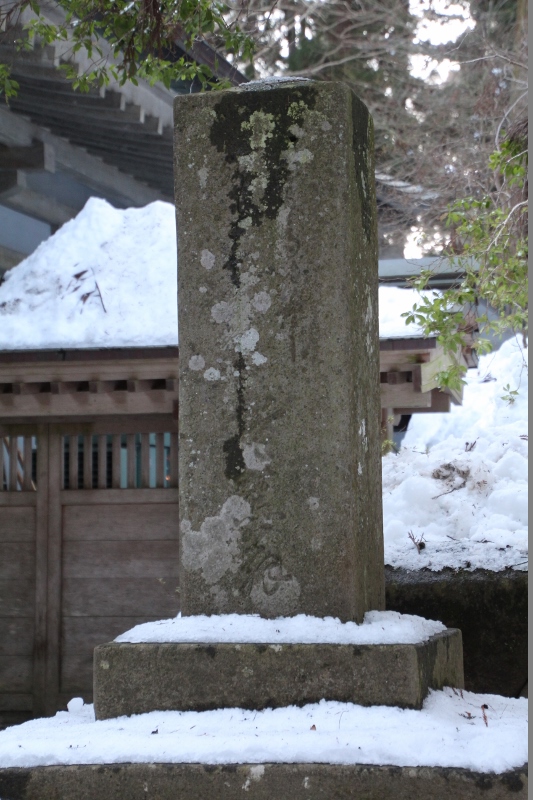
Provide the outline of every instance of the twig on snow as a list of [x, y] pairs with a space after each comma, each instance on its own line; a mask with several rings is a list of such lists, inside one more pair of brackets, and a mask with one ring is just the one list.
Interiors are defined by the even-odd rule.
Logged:
[[466, 485], [466, 480], [464, 480], [462, 484], [436, 496], [432, 497], [432, 499], [436, 499], [440, 497], [461, 489], [465, 487]]
[[426, 545], [424, 539], [424, 534], [417, 540], [412, 531], [408, 531], [408, 537], [413, 543], [416, 548], [418, 553], [420, 554], [422, 549], [425, 549]]

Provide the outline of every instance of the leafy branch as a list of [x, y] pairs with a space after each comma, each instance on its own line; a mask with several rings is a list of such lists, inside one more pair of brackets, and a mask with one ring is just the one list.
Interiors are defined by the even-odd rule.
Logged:
[[[60, 41], [70, 44], [69, 56], [84, 50], [92, 65], [84, 72], [78, 75], [78, 65], [73, 62], [59, 65], [74, 87], [85, 92], [94, 86], [106, 86], [112, 78], [122, 85], [129, 81], [136, 85], [141, 78], [152, 84], [160, 81], [168, 88], [176, 81], [199, 80], [203, 88], [220, 85], [210, 67], [185, 56], [177, 57], [176, 40], [184, 41], [186, 49], [191, 49], [196, 42], [209, 39], [218, 47], [246, 61], [252, 57], [252, 40], [238, 25], [227, 21], [228, 6], [218, 0], [112, 0], [57, 0], [65, 15], [60, 22], [51, 22], [42, 11], [38, 0], [14, 0], [0, 7], [0, 31], [16, 24], [23, 12], [33, 11], [33, 18], [25, 26], [27, 35], [15, 41], [18, 49], [29, 49], [34, 36], [45, 45]], [[18, 92], [18, 84], [11, 78], [8, 65], [0, 64], [0, 91], [7, 100]]]
[[[527, 225], [528, 206], [527, 189], [527, 127], [518, 122], [498, 149], [490, 156], [489, 165], [494, 177], [495, 191], [480, 198], [470, 197], [456, 201], [448, 210], [446, 221], [454, 247], [454, 259], [461, 277], [453, 287], [431, 296], [425, 296], [403, 315], [408, 323], [416, 322], [427, 336], [435, 335], [447, 352], [455, 353], [465, 346], [474, 346], [478, 352], [490, 352], [491, 344], [486, 337], [491, 332], [498, 336], [509, 330], [521, 332], [525, 347], [528, 322], [528, 248]], [[441, 385], [458, 389], [463, 382], [464, 367], [457, 364], [438, 376]], [[420, 291], [426, 289], [433, 272], [426, 270], [412, 284]], [[479, 301], [484, 301], [496, 312], [493, 318], [480, 310]], [[477, 340], [472, 344], [473, 331], [480, 331]]]

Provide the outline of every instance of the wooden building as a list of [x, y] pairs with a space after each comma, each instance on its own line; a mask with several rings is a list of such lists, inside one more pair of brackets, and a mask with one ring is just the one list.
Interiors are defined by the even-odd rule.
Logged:
[[177, 348], [15, 352], [0, 352], [0, 725], [16, 723], [28, 718], [54, 713], [74, 696], [92, 698], [92, 653], [95, 645], [109, 640], [139, 622], [175, 616], [179, 608], [177, 572], [178, 561], [177, 428]]
[[440, 389], [438, 375], [455, 364], [459, 364], [467, 369], [476, 367], [478, 362], [476, 351], [470, 346], [464, 348], [454, 356], [446, 353], [435, 337], [409, 336], [407, 337], [380, 338], [380, 386], [382, 417], [381, 421], [382, 439], [389, 442], [393, 441], [393, 428], [398, 426], [401, 418], [408, 418], [415, 413], [438, 413], [449, 412], [452, 404], [461, 405], [463, 390]]

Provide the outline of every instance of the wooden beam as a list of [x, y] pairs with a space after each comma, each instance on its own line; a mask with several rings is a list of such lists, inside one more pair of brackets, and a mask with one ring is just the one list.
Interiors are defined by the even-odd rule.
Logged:
[[426, 363], [416, 365], [413, 370], [413, 383], [415, 387], [415, 391], [426, 392], [436, 388], [440, 388], [438, 378], [439, 373], [443, 372], [454, 366], [462, 360], [442, 350], [435, 358]]
[[[112, 434], [116, 433], [147, 432], [153, 433], [177, 431], [177, 425], [170, 414], [142, 415], [130, 415], [125, 419], [120, 415], [113, 415], [89, 418], [85, 417], [56, 420], [52, 417], [47, 419], [52, 431], [74, 436], [85, 435]], [[0, 423], [0, 436], [35, 436], [42, 420], [37, 419], [20, 423]]]
[[450, 395], [444, 393], [437, 389], [433, 389], [430, 394], [431, 396], [431, 406], [424, 408], [417, 407], [415, 408], [408, 406], [394, 408], [394, 414], [403, 415], [423, 413], [446, 413], [450, 411], [451, 399]]
[[61, 506], [103, 505], [118, 505], [133, 504], [144, 505], [153, 503], [158, 504], [173, 504], [179, 501], [179, 492], [178, 488], [167, 488], [163, 489], [151, 488], [137, 488], [133, 489], [122, 489], [92, 490], [64, 491], [61, 495]]
[[431, 404], [431, 392], [423, 393], [415, 392], [412, 383], [406, 383], [395, 386], [390, 386], [387, 384], [380, 384], [381, 402], [381, 408], [391, 408], [395, 409], [399, 407], [422, 408], [429, 408]]
[[386, 383], [393, 386], [406, 383], [409, 372], [405, 371], [391, 371], [386, 373]]
[[0, 507], [34, 507], [38, 505], [37, 492], [19, 492], [15, 493], [5, 492], [0, 492]]
[[416, 336], [418, 337], [390, 338], [380, 339], [380, 352], [387, 351], [415, 351], [419, 350], [424, 351], [436, 348], [437, 344], [437, 339], [434, 337], [428, 338]]
[[80, 392], [73, 394], [54, 395], [50, 393], [31, 394], [18, 396], [11, 394], [0, 394], [0, 418], [7, 423], [10, 419], [19, 420], [24, 417], [30, 417], [34, 419], [54, 417], [66, 420], [70, 417], [91, 417], [105, 415], [111, 416], [116, 415], [127, 416], [131, 415], [158, 414], [173, 415], [174, 395], [162, 389], [137, 392], [108, 392], [102, 393]]

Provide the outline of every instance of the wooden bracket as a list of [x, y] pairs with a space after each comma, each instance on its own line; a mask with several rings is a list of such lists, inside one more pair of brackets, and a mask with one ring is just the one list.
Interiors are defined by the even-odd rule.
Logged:
[[386, 372], [386, 381], [388, 385], [397, 385], [406, 383], [408, 374], [407, 372], [394, 371]]

